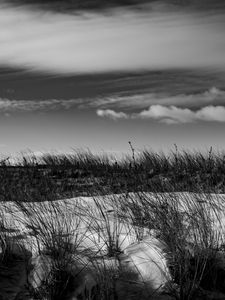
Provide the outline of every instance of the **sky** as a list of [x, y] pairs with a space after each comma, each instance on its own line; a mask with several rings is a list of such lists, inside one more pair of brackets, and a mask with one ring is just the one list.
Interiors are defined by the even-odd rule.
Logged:
[[138, 1], [134, 0], [82, 1], [71, 0], [59, 1], [24, 0], [6, 1], [0, 0], [0, 154], [5, 155], [16, 155], [20, 152], [32, 151], [36, 153], [54, 152], [66, 153], [74, 149], [89, 149], [94, 152], [118, 153], [130, 151], [128, 142], [131, 141], [135, 149], [151, 148], [156, 151], [161, 150], [168, 152], [175, 144], [181, 149], [208, 150], [211, 146], [217, 150], [223, 150], [225, 146], [225, 7], [222, 0], [168, 0], [160, 1], [146, 0]]

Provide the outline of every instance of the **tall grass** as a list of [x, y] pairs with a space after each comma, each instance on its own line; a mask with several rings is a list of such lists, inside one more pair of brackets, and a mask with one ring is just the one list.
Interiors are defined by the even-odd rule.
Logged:
[[[202, 287], [202, 283], [212, 290], [218, 288], [217, 283], [211, 282], [207, 273], [211, 272], [211, 278], [218, 276], [216, 267], [217, 259], [217, 249], [224, 244], [224, 235], [221, 218], [224, 217], [223, 202], [209, 194], [141, 193], [123, 194], [119, 197], [100, 197], [93, 199], [92, 204], [88, 202], [70, 202], [15, 203], [15, 209], [23, 212], [23, 216], [15, 214], [11, 206], [15, 223], [20, 222], [24, 231], [28, 231], [33, 238], [29, 250], [33, 252], [33, 258], [42, 256], [46, 258], [42, 266], [45, 276], [41, 276], [40, 280], [36, 281], [36, 286], [34, 290], [30, 289], [35, 299], [73, 299], [69, 297], [82, 285], [85, 274], [89, 274], [92, 282], [92, 296], [99, 300], [118, 299], [135, 299], [139, 297], [143, 299], [157, 299], [157, 292], [140, 279], [136, 270], [127, 268], [121, 263], [127, 244], [123, 245], [124, 239], [130, 239], [129, 244], [133, 242], [140, 242], [147, 237], [156, 238], [165, 245], [164, 253], [168, 262], [172, 278], [168, 278], [167, 295], [179, 300], [195, 299]], [[2, 237], [3, 249], [9, 237], [6, 232]], [[19, 246], [19, 241], [14, 239], [14, 244]], [[1, 215], [3, 223], [5, 214]]]
[[[218, 267], [218, 261], [225, 256], [224, 249], [224, 197], [219, 195], [224, 189], [225, 172], [224, 167], [224, 153], [215, 153], [212, 148], [205, 154], [198, 152], [179, 152], [177, 148], [169, 154], [151, 152], [146, 150], [136, 153], [132, 146], [132, 154], [120, 160], [106, 156], [96, 156], [89, 152], [76, 152], [70, 155], [46, 155], [41, 158], [25, 157], [15, 165], [11, 164], [9, 160], [2, 161], [0, 168], [1, 185], [0, 242], [0, 271], [8, 257], [14, 261], [18, 248], [33, 254], [27, 269], [29, 281], [29, 288], [24, 287], [34, 299], [44, 300], [77, 299], [115, 300], [148, 299], [155, 299], [162, 296], [139, 272], [131, 263], [124, 263], [128, 258], [125, 253], [130, 244], [141, 243], [147, 239], [157, 241], [162, 248], [162, 254], [168, 263], [169, 273], [167, 286], [163, 289], [166, 299], [191, 300], [201, 296], [201, 291], [207, 289], [224, 292], [220, 273], [225, 274], [225, 269]], [[87, 195], [92, 197], [57, 202], [53, 199], [73, 197], [77, 195]], [[35, 269], [39, 260], [41, 265], [40, 270]], [[20, 237], [22, 230], [25, 237]]]
[[[168, 258], [170, 262], [170, 267], [174, 281], [179, 287], [178, 289], [171, 285], [170, 291], [176, 299], [195, 299], [196, 294], [199, 290], [202, 281], [205, 277], [205, 273], [213, 271], [213, 265], [216, 261], [216, 250], [220, 245], [224, 243], [224, 233], [220, 221], [224, 218], [223, 203], [221, 199], [217, 199], [209, 194], [195, 194], [183, 193], [179, 194], [169, 193], [152, 194], [140, 193], [138, 198], [136, 194], [129, 202], [125, 201], [124, 205], [130, 212], [129, 214], [135, 223], [148, 228], [151, 233], [164, 242], [167, 247]], [[211, 270], [206, 271], [210, 258], [212, 263]], [[212, 282], [208, 282], [208, 288], [212, 288]], [[216, 276], [215, 272], [212, 276]], [[215, 225], [216, 222], [220, 225]]]
[[133, 147], [132, 152], [120, 159], [112, 156], [102, 155], [95, 155], [89, 151], [75, 151], [71, 154], [63, 155], [46, 154], [41, 157], [29, 156], [25, 156], [15, 164], [6, 159], [1, 161], [0, 166], [0, 200], [5, 201], [30, 201], [42, 201], [83, 195], [83, 196], [114, 193], [143, 191], [156, 192], [173, 192], [180, 191], [197, 192], [201, 190], [205, 192], [225, 193], [225, 154], [222, 152], [216, 152], [211, 148], [207, 153], [196, 152], [180, 151], [176, 149], [167, 154], [144, 150], [136, 153]]

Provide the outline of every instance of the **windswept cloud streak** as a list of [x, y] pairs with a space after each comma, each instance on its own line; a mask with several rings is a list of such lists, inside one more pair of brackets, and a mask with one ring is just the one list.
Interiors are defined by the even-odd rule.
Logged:
[[77, 99], [66, 100], [60, 99], [38, 100], [32, 101], [22, 100], [18, 100], [0, 99], [0, 112], [6, 113], [19, 112], [25, 112], [44, 111], [48, 111], [64, 109], [64, 110], [69, 109], [74, 106], [80, 103], [83, 100]]
[[0, 66], [20, 67], [36, 71], [60, 74], [95, 73], [102, 72], [146, 70], [172, 68], [219, 67], [225, 69], [224, 55], [225, 47], [224, 15], [215, 15], [200, 13], [163, 12], [140, 11], [135, 12], [131, 10], [113, 10], [109, 15], [85, 13], [81, 15], [71, 15], [63, 13], [47, 12], [47, 13], [24, 6], [19, 7], [0, 4]]
[[[173, 97], [149, 94], [120, 97], [110, 97], [93, 99], [89, 97], [87, 98], [63, 99], [27, 100], [0, 98], [0, 113], [25, 112], [45, 111], [45, 112], [58, 110], [63, 112], [63, 111], [71, 109], [78, 109], [93, 108], [98, 110], [96, 112], [99, 117], [106, 117], [115, 120], [133, 118], [131, 119], [144, 118], [155, 119], [164, 122], [167, 118], [175, 122], [186, 123], [198, 120], [215, 121], [223, 122], [223, 112], [225, 108], [224, 106], [225, 92], [216, 88], [212, 88], [208, 91], [194, 95], [178, 95]], [[126, 111], [121, 111], [122, 109]]]
[[147, 108], [152, 105], [171, 106], [175, 106], [191, 108], [199, 108], [203, 106], [210, 105], [218, 106], [219, 105], [225, 104], [225, 91], [220, 89], [213, 87], [208, 90], [204, 92], [193, 94], [179, 94], [171, 96], [170, 94], [160, 93], [147, 93], [124, 96], [122, 95], [106, 97], [101, 97], [89, 102], [82, 106], [88, 105], [93, 107], [110, 108], [125, 108], [131, 110], [138, 109]]

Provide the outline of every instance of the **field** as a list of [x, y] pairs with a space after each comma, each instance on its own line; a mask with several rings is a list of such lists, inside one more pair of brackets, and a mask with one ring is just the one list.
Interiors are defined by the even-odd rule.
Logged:
[[225, 299], [225, 244], [224, 239], [225, 215], [225, 153], [214, 152], [212, 148], [207, 153], [179, 151], [175, 145], [175, 150], [167, 154], [148, 151], [136, 152], [130, 143], [131, 154], [120, 159], [106, 155], [95, 155], [88, 151], [78, 152], [68, 155], [45, 155], [41, 157], [29, 156], [12, 163], [10, 159], [2, 159], [0, 166], [0, 217], [0, 299], [8, 300], [19, 299], [91, 300], [150, 299], [188, 300], [197, 299]]

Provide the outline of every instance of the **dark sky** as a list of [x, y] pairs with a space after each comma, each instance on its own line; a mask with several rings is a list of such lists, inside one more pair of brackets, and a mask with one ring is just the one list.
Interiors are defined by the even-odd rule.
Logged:
[[0, 6], [0, 134], [1, 139], [0, 148], [2, 154], [15, 154], [19, 151], [30, 149], [36, 153], [48, 151], [68, 152], [73, 148], [83, 148], [87, 147], [96, 152], [102, 151], [119, 153], [129, 151], [128, 143], [130, 139], [136, 148], [149, 147], [166, 151], [175, 143], [181, 148], [224, 148], [225, 102], [225, 18], [223, 1], [140, 1], [120, 1], [21, 1], [1, 1]]
[[[9, 3], [20, 5], [22, 4], [29, 5], [37, 5], [41, 8], [46, 9], [62, 11], [93, 10], [105, 9], [117, 7], [131, 7], [145, 5], [151, 5], [156, 3], [160, 1], [154, 0], [13, 0], [4, 2]], [[162, 0], [159, 4], [172, 5], [178, 7], [186, 7], [184, 8], [190, 7], [194, 9], [220, 9], [225, 7], [224, 0], [166, 0]]]

